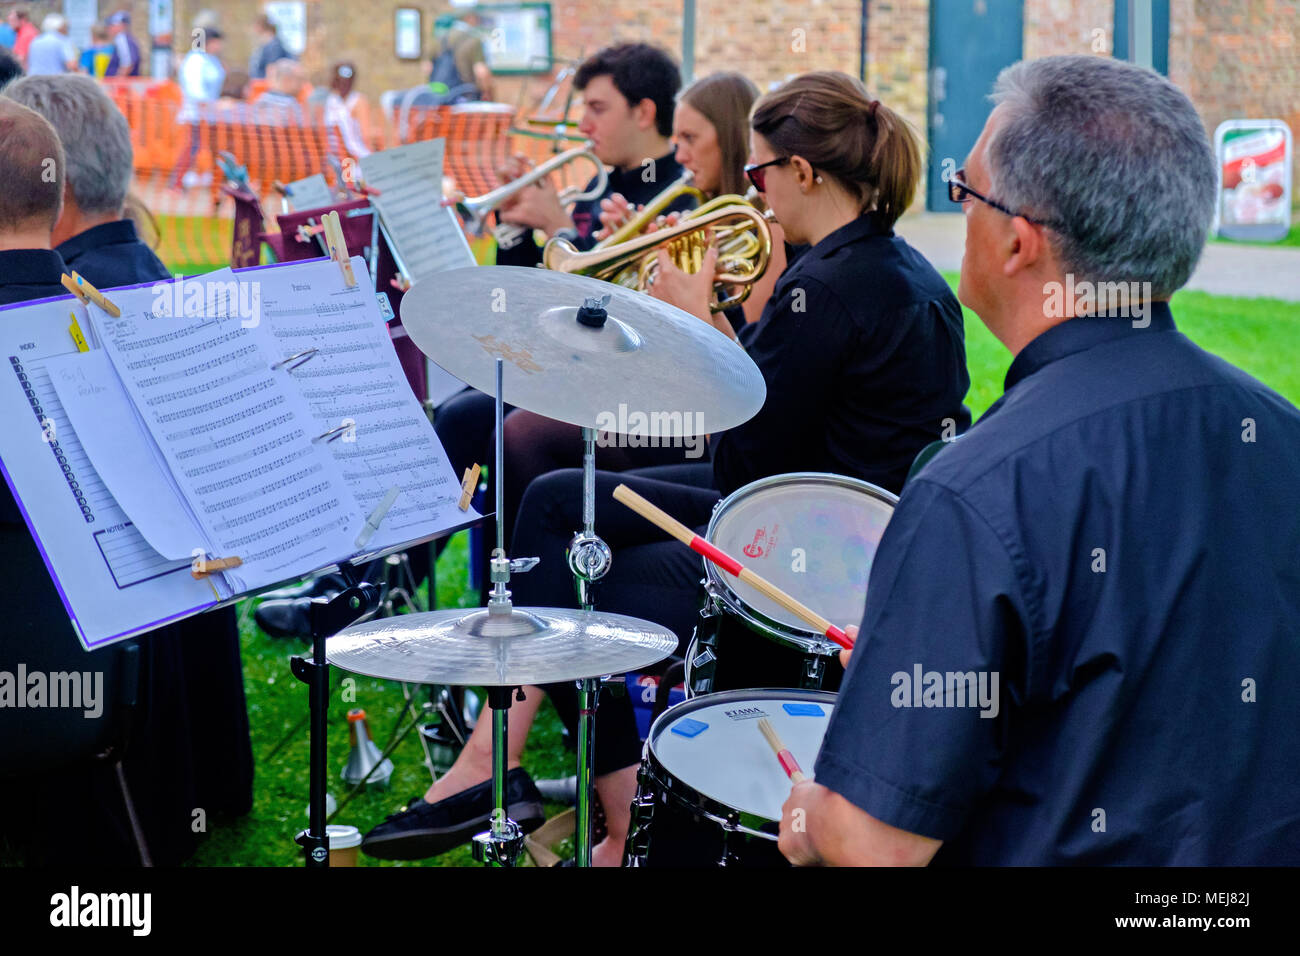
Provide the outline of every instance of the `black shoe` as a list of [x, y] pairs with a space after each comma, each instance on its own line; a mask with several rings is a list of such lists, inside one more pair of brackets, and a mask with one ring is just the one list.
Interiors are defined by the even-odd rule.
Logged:
[[284, 587], [265, 592], [261, 595], [264, 600], [283, 600], [299, 598], [310, 598], [324, 595], [328, 592], [336, 593], [345, 589], [347, 585], [339, 575], [331, 573], [304, 581], [298, 585]]
[[[364, 836], [361, 848], [368, 856], [389, 860], [418, 860], [437, 855], [462, 844], [489, 828], [493, 809], [491, 780], [433, 804], [419, 800], [400, 812], [392, 815]], [[526, 833], [537, 829], [545, 820], [542, 798], [530, 776], [521, 767], [508, 771], [506, 782], [506, 814]]]
[[544, 798], [553, 802], [571, 806], [575, 805], [577, 800], [577, 776], [573, 775], [567, 777], [537, 781], [537, 788]]
[[[310, 614], [312, 598], [305, 597], [291, 599], [263, 601], [255, 611], [254, 618], [259, 627], [271, 637], [282, 638], [292, 637], [307, 638], [311, 637]], [[338, 592], [329, 591], [320, 596], [332, 599]]]

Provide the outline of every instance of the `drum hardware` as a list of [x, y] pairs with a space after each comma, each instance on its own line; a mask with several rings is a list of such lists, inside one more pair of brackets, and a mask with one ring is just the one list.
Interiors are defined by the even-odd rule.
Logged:
[[[487, 608], [474, 610], [450, 609], [371, 620], [348, 628], [330, 640], [330, 661], [355, 672], [384, 679], [488, 687], [491, 695], [494, 814], [490, 830], [474, 837], [474, 858], [489, 865], [513, 866], [523, 845], [522, 833], [506, 813], [505, 788], [509, 710], [512, 691], [526, 685], [581, 679], [585, 688], [594, 692], [600, 675], [645, 667], [668, 656], [676, 647], [676, 637], [667, 629], [628, 617], [562, 609], [513, 607], [508, 584], [511, 576], [536, 566], [537, 558], [508, 559], [503, 545], [504, 526], [497, 522], [497, 544], [491, 564], [492, 591]], [[503, 506], [503, 360], [495, 359], [497, 405], [496, 488], [498, 514]], [[584, 755], [580, 744], [580, 772], [590, 781], [590, 750]], [[587, 739], [591, 739], [593, 729], [588, 716]], [[590, 836], [585, 847], [589, 864]], [[580, 807], [585, 796], [579, 785]]]
[[843, 630], [818, 614], [781, 589], [772, 584], [671, 517], [625, 485], [619, 485], [613, 493], [613, 497], [705, 557], [710, 564], [718, 566], [740, 580], [759, 590], [765, 595], [816, 628], [820, 632], [846, 649], [852, 649], [853, 641]]
[[[797, 473], [760, 479], [735, 491], [715, 505], [704, 539], [727, 560], [749, 547], [747, 561], [804, 601], [824, 606], [835, 618], [846, 622], [862, 620], [866, 597], [866, 582], [872, 555], [897, 501], [895, 496], [868, 483], [841, 476], [812, 473]], [[754, 686], [778, 686], [836, 690], [843, 671], [830, 663], [840, 655], [838, 643], [771, 595], [736, 573], [739, 563], [721, 565], [693, 543], [695, 550], [704, 552], [703, 600], [699, 620], [683, 660], [687, 697]], [[691, 541], [699, 537], [661, 513], [649, 520], [672, 522], [678, 540]], [[789, 558], [795, 545], [803, 545], [808, 563], [796, 569]]]
[[[401, 322], [416, 345], [440, 367], [475, 389], [491, 394], [494, 387], [493, 362], [497, 356], [514, 366], [505, 384], [505, 402], [562, 422], [602, 431], [621, 403], [646, 414], [645, 438], [672, 438], [670, 416], [651, 413], [688, 409], [700, 434], [718, 433], [750, 419], [762, 407], [766, 394], [765, 382], [755, 363], [726, 336], [698, 318], [654, 298], [599, 280], [540, 269], [505, 266], [475, 266], [439, 273], [437, 282], [417, 283], [400, 302]], [[585, 298], [608, 295], [607, 320], [597, 329], [574, 321]]]
[[[681, 408], [700, 410], [691, 426], [705, 433], [722, 431], [751, 418], [763, 404], [767, 389], [757, 366], [717, 330], [666, 303], [597, 280], [541, 270], [498, 266], [452, 270], [440, 274], [438, 283], [419, 283], [402, 299], [402, 323], [417, 346], [450, 374], [485, 392], [491, 360], [497, 403], [497, 474], [503, 473], [502, 403], [508, 403], [583, 428], [584, 456], [583, 527], [570, 542], [568, 560], [579, 591], [580, 617], [555, 609], [514, 609], [498, 597], [498, 615], [459, 612], [457, 620], [440, 611], [429, 614], [430, 638], [475, 642], [464, 646], [481, 655], [484, 636], [524, 649], [530, 638], [550, 637], [546, 655], [512, 670], [499, 660], [493, 674], [486, 661], [460, 661], [457, 672], [443, 654], [420, 665], [451, 683], [494, 686], [579, 681], [577, 865], [590, 866], [594, 710], [602, 677], [651, 665], [675, 651], [677, 638], [665, 628], [617, 615], [596, 614], [591, 588], [610, 568], [613, 555], [594, 530], [594, 435], [617, 405], [612, 396], [643, 412]], [[380, 621], [350, 629], [355, 643], [333, 642], [340, 661], [365, 674], [369, 651], [364, 636], [375, 633], [375, 643], [396, 638], [377, 635]], [[572, 636], [574, 628], [589, 628], [602, 636], [600, 642], [569, 642], [576, 655], [568, 673], [555, 636]], [[499, 549], [492, 567], [495, 586], [502, 590], [512, 567], [505, 554], [498, 522]], [[668, 416], [647, 415], [647, 437], [686, 437], [660, 433], [672, 424]], [[504, 758], [505, 735], [494, 710], [494, 798], [498, 749]], [[508, 384], [502, 378], [504, 361], [517, 367]], [[507, 833], [495, 843], [508, 856]], [[504, 508], [499, 477], [497, 513]], [[586, 387], [571, 388], [579, 377]], [[556, 305], [577, 300], [582, 306]]]
[[[791, 790], [787, 767], [813, 766], [835, 702], [835, 694], [819, 691], [761, 689], [728, 691], [692, 698], [669, 709], [654, 722], [645, 744], [625, 851], [629, 866], [787, 866], [776, 844], [782, 807]], [[789, 758], [778, 763], [767, 756], [770, 748], [753, 728], [760, 720], [768, 720]]]

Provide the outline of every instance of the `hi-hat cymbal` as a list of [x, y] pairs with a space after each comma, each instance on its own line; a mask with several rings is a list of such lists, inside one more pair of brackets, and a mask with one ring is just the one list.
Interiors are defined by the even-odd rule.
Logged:
[[551, 608], [515, 608], [507, 615], [496, 615], [485, 609], [449, 609], [377, 619], [349, 627], [327, 641], [327, 661], [349, 671], [376, 678], [409, 682], [475, 686], [509, 686], [550, 683], [637, 670], [666, 658], [678, 647], [675, 633], [654, 623], [618, 614]]
[[[633, 434], [672, 437], [720, 432], [749, 420], [761, 408], [767, 391], [761, 372], [740, 346], [702, 320], [650, 296], [608, 282], [535, 268], [484, 265], [441, 272], [417, 283], [403, 297], [400, 308], [403, 326], [416, 345], [436, 364], [478, 390], [495, 394], [495, 359], [502, 356], [504, 402], [571, 424]], [[577, 311], [588, 296], [609, 296], [605, 325], [594, 329], [577, 321]]]

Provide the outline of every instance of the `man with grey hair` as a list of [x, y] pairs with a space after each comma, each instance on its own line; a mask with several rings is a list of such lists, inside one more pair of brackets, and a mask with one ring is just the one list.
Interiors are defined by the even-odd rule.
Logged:
[[1300, 863], [1300, 743], [1290, 689], [1300, 683], [1300, 509], [1300, 411], [1276, 393], [1188, 340], [1175, 327], [1168, 299], [1193, 273], [1210, 224], [1216, 184], [1212, 152], [1201, 121], [1187, 96], [1154, 72], [1108, 58], [1078, 56], [1019, 62], [1003, 72], [994, 88], [995, 109], [949, 192], [965, 209], [967, 233], [959, 296], [1014, 355], [1002, 396], [979, 422], [924, 466], [906, 487], [872, 564], [864, 619], [815, 767], [815, 781], [795, 785], [784, 809], [779, 848], [795, 863], [1252, 865]]
[[133, 222], [122, 215], [133, 173], [133, 153], [127, 121], [96, 81], [81, 75], [27, 77], [6, 88], [5, 95], [45, 116], [59, 134], [67, 160], [63, 209], [54, 229], [53, 242], [69, 268], [77, 271], [95, 286], [104, 288], [137, 282], [169, 280], [171, 274], [149, 247], [139, 240]]

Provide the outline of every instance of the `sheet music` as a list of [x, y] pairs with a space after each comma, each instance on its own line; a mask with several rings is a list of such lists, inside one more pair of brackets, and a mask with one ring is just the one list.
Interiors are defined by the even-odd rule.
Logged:
[[315, 434], [343, 430], [325, 445], [333, 452], [364, 515], [369, 516], [391, 487], [401, 490], [365, 549], [369, 552], [424, 536], [476, 516], [475, 511], [459, 512], [460, 485], [439, 441], [404, 374], [360, 257], [354, 257], [353, 266], [359, 285], [346, 290], [338, 265], [332, 261], [299, 263], [290, 269], [261, 270], [261, 307], [279, 360], [314, 349], [312, 356], [290, 373], [315, 418]]
[[474, 265], [475, 260], [452, 209], [441, 207], [444, 140], [440, 138], [405, 145], [373, 153], [360, 159], [360, 164], [366, 184], [380, 191], [372, 199], [401, 265], [413, 283], [442, 271]]
[[225, 573], [236, 591], [251, 590], [301, 575], [348, 555], [361, 524], [356, 503], [334, 458], [313, 442], [311, 414], [282, 370], [274, 370], [266, 359], [272, 352], [269, 330], [261, 320], [258, 299], [262, 273], [237, 277], [228, 269], [201, 277], [112, 293], [122, 317], [115, 319], [92, 304], [88, 310], [117, 372], [162, 453], [207, 540], [210, 557], [241, 557], [243, 566]]
[[0, 406], [0, 467], [45, 559], [80, 641], [88, 648], [102, 646], [209, 607], [231, 594], [221, 581], [195, 581], [189, 573], [190, 561], [169, 561], [152, 549], [117, 503], [89, 459], [51, 381], [49, 365], [55, 357], [77, 352], [68, 329], [73, 316], [88, 335], [87, 313], [73, 297], [0, 309]]
[[204, 548], [204, 539], [169, 476], [143, 421], [138, 416], [104, 349], [49, 358], [45, 365], [64, 410], [81, 437], [82, 444], [92, 461], [97, 462], [100, 477], [152, 548], [168, 560], [190, 561], [196, 548]]
[[290, 204], [295, 211], [311, 210], [333, 205], [336, 201], [327, 184], [323, 174], [318, 173], [287, 184]]

